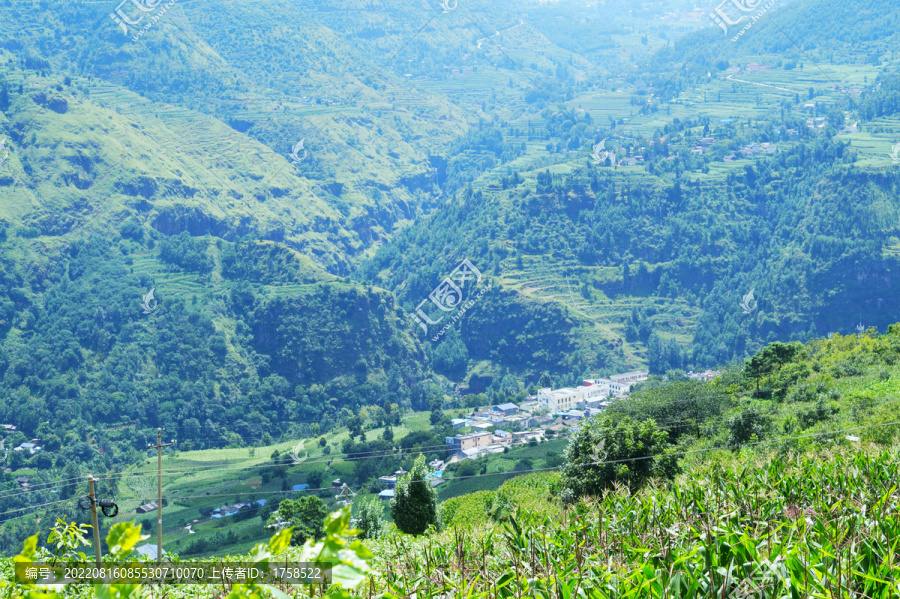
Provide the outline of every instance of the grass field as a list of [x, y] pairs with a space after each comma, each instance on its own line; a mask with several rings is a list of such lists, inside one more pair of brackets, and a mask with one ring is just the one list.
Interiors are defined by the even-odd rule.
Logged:
[[[353, 463], [339, 456], [341, 443], [348, 438], [347, 430], [342, 428], [323, 436], [334, 453], [325, 456], [316, 439], [292, 439], [261, 446], [181, 451], [165, 448], [162, 461], [163, 507], [163, 547], [184, 555], [189, 543], [228, 534], [235, 539], [218, 549], [206, 551], [196, 555], [210, 556], [241, 553], [271, 535], [257, 515], [239, 522], [234, 516], [212, 519], [202, 514], [237, 502], [264, 499], [275, 504], [285, 498], [297, 498], [298, 492], [283, 489], [306, 483], [310, 473], [322, 473], [322, 487], [330, 487], [330, 480], [350, 474]], [[130, 521], [147, 522], [144, 533], [152, 535], [148, 543], [156, 543], [156, 512], [136, 514], [136, 508], [157, 498], [157, 459], [155, 449], [147, 452], [147, 459], [123, 472], [115, 496], [120, 509], [117, 518], [102, 518], [103, 531], [116, 522]], [[411, 432], [429, 429], [430, 412], [414, 412], [406, 415], [400, 425], [393, 427], [395, 438], [401, 438]], [[280, 455], [279, 463], [284, 465], [285, 479], [274, 476], [266, 483], [260, 473], [273, 465], [272, 454], [277, 451]], [[328, 490], [319, 494], [331, 508], [336, 505], [335, 491]], [[355, 487], [354, 504], [376, 497]], [[385, 429], [378, 428], [365, 431], [369, 439], [380, 438]], [[99, 496], [104, 496], [106, 485], [102, 480], [98, 486]], [[451, 418], [459, 415], [459, 410], [449, 410], [445, 413]], [[299, 456], [296, 465], [290, 457], [292, 450]], [[192, 523], [191, 533], [184, 527]]]

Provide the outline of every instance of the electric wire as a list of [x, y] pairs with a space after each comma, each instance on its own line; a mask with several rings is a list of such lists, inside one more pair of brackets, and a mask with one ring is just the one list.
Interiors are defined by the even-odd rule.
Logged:
[[[766, 445], [785, 441], [826, 437], [847, 433], [884, 427], [900, 425], [900, 421], [853, 427], [803, 435], [783, 436], [755, 442], [745, 443], [741, 446], [750, 447]], [[171, 500], [213, 497], [248, 496], [308, 493], [335, 490], [334, 486], [314, 489], [213, 494], [207, 495], [189, 495], [185, 496], [163, 495], [167, 499]], [[455, 476], [452, 480], [462, 480], [495, 476], [507, 476], [512, 477], [524, 474], [557, 471], [565, 466], [555, 467], [462, 476]], [[574, 467], [582, 467], [598, 465], [619, 464], [657, 459], [660, 455], [649, 455], [613, 460], [602, 460], [570, 465]], [[733, 450], [732, 446], [716, 446], [707, 448], [660, 454], [667, 456], [683, 456], [700, 454], [723, 450]], [[20, 508], [0, 513], [0, 518], [8, 514], [47, 506], [65, 502], [72, 499], [65, 499], [38, 505]]]

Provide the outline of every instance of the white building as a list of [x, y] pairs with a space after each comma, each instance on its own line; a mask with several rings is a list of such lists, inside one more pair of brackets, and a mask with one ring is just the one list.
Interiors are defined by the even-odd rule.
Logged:
[[645, 371], [635, 371], [627, 373], [612, 375], [608, 378], [612, 381], [619, 383], [632, 383], [632, 384], [648, 380], [649, 373]]
[[[602, 389], [606, 397], [610, 396], [614, 397], [626, 395], [630, 392], [633, 383], [616, 381], [611, 379], [598, 378], [600, 379], [588, 379], [584, 381], [585, 388], [597, 388]], [[590, 396], [593, 397], [600, 397], [599, 393]]]
[[553, 412], [566, 411], [574, 409], [582, 398], [581, 388], [576, 389], [572, 388], [565, 388], [554, 390], [547, 388], [543, 388], [538, 391], [538, 401], [540, 406]]

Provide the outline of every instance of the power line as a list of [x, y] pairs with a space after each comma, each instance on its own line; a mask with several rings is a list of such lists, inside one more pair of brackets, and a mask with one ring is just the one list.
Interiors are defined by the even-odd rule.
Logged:
[[5, 512], [0, 513], [0, 518], [7, 514], [12, 513], [28, 510], [34, 509], [47, 506], [65, 502], [72, 500], [70, 499], [62, 499], [64, 500], [59, 500], [42, 504], [9, 510]]
[[[900, 421], [842, 429], [804, 435], [778, 437], [767, 440], [742, 444], [742, 446], [757, 446], [792, 440], [825, 437], [838, 434], [891, 426], [900, 425]], [[572, 465], [576, 467], [627, 463], [655, 459], [661, 455], [670, 456], [682, 456], [699, 454], [722, 450], [732, 450], [731, 446], [717, 446], [702, 449], [628, 458], [617, 460], [604, 460]], [[164, 497], [173, 500], [212, 497], [289, 494], [306, 493], [329, 490], [330, 486], [314, 489], [240, 493], [178, 496], [168, 495]], [[518, 476], [523, 474], [558, 471], [562, 466], [557, 467], [481, 474], [455, 477], [449, 480], [462, 480], [495, 476]], [[0, 514], [0, 518], [10, 513], [34, 509], [72, 500], [67, 499], [8, 511]], [[28, 514], [16, 518], [21, 518]]]
[[[856, 427], [806, 435], [786, 436], [755, 442], [741, 444], [745, 446], [763, 445], [782, 441], [821, 437], [855, 431], [898, 425], [900, 422], [890, 422], [873, 425]], [[164, 471], [168, 474], [181, 474], [213, 470], [249, 470], [288, 464], [265, 463], [241, 466], [234, 468], [224, 468], [220, 465], [214, 465], [193, 469]], [[358, 455], [362, 457], [348, 459], [343, 461], [359, 461], [369, 459], [378, 459], [396, 453], [402, 456], [405, 452], [395, 452], [362, 452], [358, 454], [338, 454], [334, 457]], [[665, 455], [679, 456], [733, 449], [731, 446], [718, 446], [699, 450], [669, 453]], [[130, 474], [133, 477], [152, 476], [152, 472], [117, 473], [97, 480], [111, 480], [119, 477], [123, 479]], [[655, 455], [634, 458], [590, 463], [584, 465], [624, 463], [655, 458]], [[0, 517], [10, 513], [42, 507], [68, 501], [68, 499], [15, 509], [0, 513]], [[172, 499], [185, 498], [200, 498], [210, 496], [231, 496], [246, 495], [247, 493], [167, 497]], [[331, 461], [331, 457], [322, 456], [318, 459], [305, 461], [295, 465], [313, 464]], [[477, 477], [505, 475], [512, 472], [500, 472], [494, 473], [453, 478], [453, 480]], [[552, 471], [559, 470], [560, 467], [517, 471], [516, 475], [524, 473]], [[261, 494], [275, 494], [299, 491], [270, 491]], [[21, 493], [0, 498], [10, 498], [29, 493], [32, 491], [25, 491]], [[876, 405], [883, 405], [900, 401], [900, 400], [888, 400]], [[307, 490], [309, 491], [326, 490], [327, 488]], [[367, 453], [384, 454], [366, 456]], [[409, 451], [409, 455], [418, 451]], [[447, 447], [445, 446], [428, 446], [432, 447]], [[66, 481], [74, 479], [62, 479]]]
[[[0, 493], [0, 500], [18, 496], [37, 491], [37, 487], [43, 487], [56, 485], [62, 483], [70, 482], [74, 485], [74, 481], [83, 480], [84, 476], [79, 476], [63, 479], [58, 479], [32, 485], [29, 484], [29, 490], [25, 491], [20, 490], [16, 490], [17, 492], [10, 494], [5, 494], [14, 490], [11, 490]], [[39, 489], [42, 491], [46, 491], [46, 489]]]
[[[682, 456], [705, 453], [722, 450], [730, 450], [734, 448], [726, 445], [702, 449], [612, 460], [603, 460], [571, 465], [574, 467], [582, 467], [599, 465], [627, 463], [653, 459], [663, 456]], [[803, 435], [779, 437], [767, 440], [742, 444], [742, 446], [756, 446], [791, 440], [821, 437], [844, 433], [896, 425], [900, 425], [900, 421], [871, 425]], [[262, 494], [299, 493], [332, 490], [332, 486], [312, 489], [250, 493], [237, 493], [202, 495], [180, 496], [165, 496], [169, 499], [175, 500], [179, 499], [213, 497], [220, 496], [236, 496]], [[517, 476], [530, 473], [559, 471], [563, 466], [558, 467], [514, 471], [500, 472], [461, 476], [456, 476], [450, 480], [462, 480], [506, 475]]]
[[[326, 463], [339, 458], [343, 461], [358, 461], [368, 459], [380, 459], [394, 455], [401, 457], [426, 450], [450, 450], [446, 444], [440, 445], [422, 446], [406, 449], [402, 448], [380, 451], [330, 454], [311, 459], [305, 459], [300, 462], [294, 462], [292, 458], [281, 461], [276, 460], [254, 464], [247, 464], [239, 465], [233, 462], [213, 464], [195, 468], [160, 470], [164, 474], [189, 474], [211, 470], [246, 470], [285, 466], [299, 466], [310, 464]], [[26, 495], [36, 491], [36, 486], [47, 487], [82, 479], [82, 476], [53, 480], [38, 484], [26, 491], [20, 491], [0, 496], [0, 500]], [[158, 473], [154, 471], [137, 470], [139, 471], [116, 471], [109, 475], [95, 479], [99, 481], [107, 481], [117, 479], [124, 480], [131, 477], [149, 476]], [[44, 493], [49, 489], [41, 489]]]
[[[174, 468], [160, 470], [164, 475], [192, 474], [211, 470], [230, 471], [255, 470], [275, 467], [327, 463], [339, 458], [345, 462], [363, 461], [369, 459], [380, 459], [393, 456], [401, 457], [430, 450], [439, 452], [444, 451], [452, 451], [448, 446], [442, 444], [405, 449], [404, 448], [379, 451], [331, 454], [296, 462], [291, 459], [280, 461], [263, 462], [256, 464], [240, 464], [232, 462], [206, 465], [201, 467], [180, 469]], [[727, 416], [723, 415], [718, 417], [701, 420], [690, 418], [657, 422], [658, 430], [670, 430], [678, 427], [679, 423], [714, 424], [720, 424]], [[136, 478], [154, 475], [154, 471], [117, 472], [99, 479], [101, 481], [108, 481], [116, 479]], [[66, 482], [76, 480], [82, 477], [76, 477], [43, 483], [42, 486], [51, 486], [60, 482]], [[29, 494], [32, 490], [1, 496], [1, 500]], [[893, 403], [899, 400], [888, 400], [875, 405], [877, 406]], [[680, 403], [686, 400], [674, 400]]]

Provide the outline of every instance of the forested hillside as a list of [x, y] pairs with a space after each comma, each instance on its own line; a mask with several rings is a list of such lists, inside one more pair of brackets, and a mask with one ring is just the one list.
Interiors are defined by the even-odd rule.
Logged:
[[[10, 490], [17, 475], [69, 478], [114, 472], [141, 459], [158, 426], [188, 448], [217, 450], [310, 436], [359, 422], [366, 407], [382, 409], [384, 426], [414, 409], [440, 415], [442, 409], [521, 398], [541, 381], [558, 387], [638, 367], [669, 378], [748, 357], [767, 344], [885, 326], [898, 318], [900, 62], [894, 51], [898, 8], [882, 0], [861, 9], [827, 0], [784, 2], [733, 43], [700, 11], [680, 0], [635, 3], [373, 1], [212, 3], [143, 1], [111, 6], [89, 2], [10, 0], [0, 3], [0, 420], [19, 429], [4, 439]], [[2, 506], [11, 510], [48, 501], [48, 494], [24, 490]], [[40, 453], [13, 450], [35, 437], [46, 445]]]

